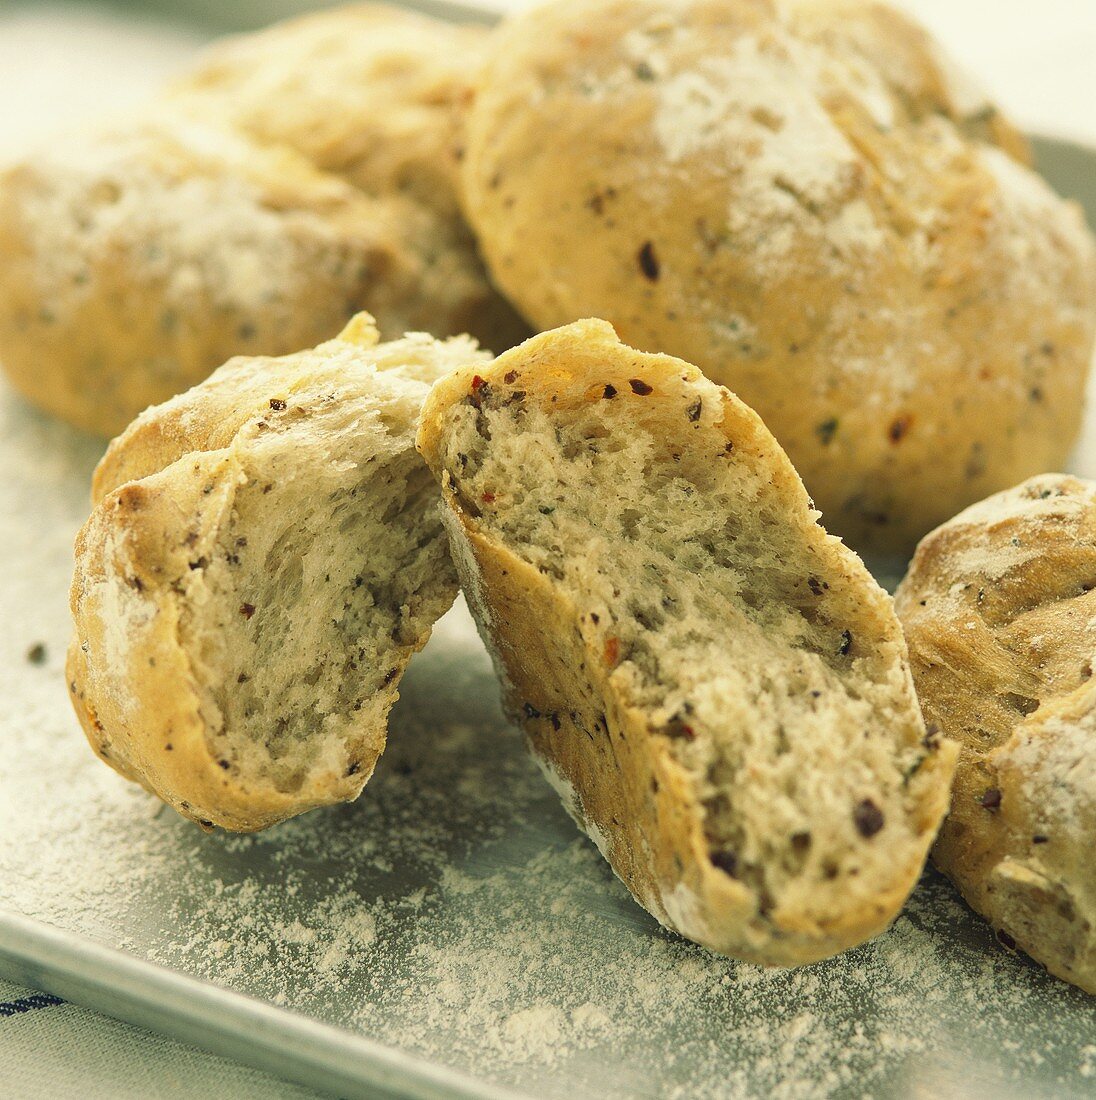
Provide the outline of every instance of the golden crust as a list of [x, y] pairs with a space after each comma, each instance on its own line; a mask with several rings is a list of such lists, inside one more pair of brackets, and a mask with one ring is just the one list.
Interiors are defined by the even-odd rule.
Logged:
[[259, 31], [218, 42], [170, 88], [170, 95], [216, 111], [220, 117], [262, 142], [290, 145], [322, 169], [338, 174], [368, 193], [410, 193], [439, 210], [455, 216], [463, 113], [472, 97], [472, 78], [488, 35], [485, 27], [454, 24], [386, 5], [364, 3], [304, 15]]
[[[915, 839], [893, 853], [894, 861], [875, 882], [850, 881], [841, 912], [821, 914], [809, 899], [760, 916], [753, 892], [712, 864], [697, 787], [672, 750], [672, 743], [605, 660], [605, 641], [559, 584], [481, 526], [463, 503], [444, 465], [446, 409], [465, 400], [478, 372], [486, 386], [501, 386], [507, 372], [516, 371], [529, 398], [563, 416], [584, 404], [609, 381], [627, 393], [628, 377], [638, 371], [661, 393], [702, 379], [697, 369], [667, 356], [642, 355], [622, 346], [605, 322], [582, 321], [532, 339], [485, 369], [459, 371], [437, 383], [424, 409], [417, 445], [443, 486], [451, 541], [465, 593], [503, 680], [504, 701], [510, 715], [524, 727], [532, 753], [635, 898], [664, 924], [716, 951], [771, 965], [796, 965], [826, 957], [876, 935], [890, 923], [917, 879], [947, 802], [954, 750], [947, 742], [934, 745], [913, 784], [909, 825]], [[716, 390], [723, 407], [718, 427], [737, 452], [761, 455], [801, 537], [815, 543], [821, 575], [838, 576], [857, 594], [848, 611], [857, 634], [876, 641], [902, 667], [903, 698], [891, 720], [923, 734], [905, 661], [905, 647], [889, 601], [853, 554], [817, 527], [800, 479], [759, 418], [726, 390]], [[651, 399], [642, 406], [646, 425], [685, 459], [689, 441], [680, 439], [679, 414]]]
[[0, 176], [0, 362], [15, 387], [37, 405], [87, 431], [113, 436], [140, 411], [196, 384], [234, 353], [281, 355], [317, 343], [367, 304], [402, 334], [422, 271], [400, 236], [404, 210], [364, 196], [339, 179], [322, 174], [289, 149], [260, 148], [226, 131], [165, 114], [60, 146]]
[[463, 174], [465, 205], [496, 284], [542, 329], [591, 315], [605, 316], [634, 346], [680, 354], [755, 407], [791, 457], [831, 528], [860, 549], [907, 552], [924, 532], [976, 499], [1064, 461], [1077, 432], [1096, 319], [1096, 252], [1078, 209], [1060, 200], [1027, 168], [1024, 142], [990, 102], [971, 96], [923, 30], [880, 3], [777, 3], [773, 0], [640, 0], [563, 0], [512, 19], [493, 39], [470, 116]]
[[969, 508], [925, 538], [895, 599], [909, 642], [913, 672], [925, 717], [963, 745], [951, 809], [932, 854], [935, 862], [954, 881], [970, 905], [1053, 974], [1096, 993], [1096, 868], [1091, 855], [1096, 838], [1096, 694], [1091, 678], [1096, 647], [1096, 484], [1050, 473]]
[[[369, 764], [353, 777], [331, 773], [297, 792], [284, 793], [267, 784], [228, 774], [220, 765], [200, 709], [200, 697], [189, 655], [179, 636], [181, 601], [171, 583], [186, 574], [190, 562], [178, 539], [180, 516], [186, 516], [204, 544], [231, 507], [234, 472], [232, 459], [212, 454], [195, 463], [184, 479], [181, 471], [172, 471], [121, 487], [102, 501], [78, 536], [71, 603], [76, 629], [66, 667], [72, 703], [93, 751], [119, 774], [142, 785], [187, 818], [208, 829], [215, 825], [234, 831], [254, 831], [318, 806], [356, 798], [386, 743], [383, 728], [370, 731], [364, 754]], [[213, 495], [203, 493], [208, 484], [217, 486]]]

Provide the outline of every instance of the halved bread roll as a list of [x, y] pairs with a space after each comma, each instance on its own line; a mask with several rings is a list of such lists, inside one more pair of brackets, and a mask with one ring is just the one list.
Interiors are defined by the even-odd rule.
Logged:
[[71, 604], [77, 630], [67, 666], [74, 706], [93, 748], [106, 762], [200, 824], [249, 832], [323, 804], [353, 799], [360, 793], [385, 745], [386, 721], [403, 669], [455, 597], [456, 581], [443, 535], [437, 489], [413, 445], [417, 419], [430, 382], [458, 365], [491, 359], [464, 336], [441, 343], [421, 334], [381, 345], [371, 319], [363, 314], [335, 340], [285, 358], [235, 358], [190, 392], [146, 412], [112, 445], [94, 477], [95, 509], [77, 541]]
[[485, 367], [472, 365], [438, 382], [424, 408], [418, 446], [442, 485], [450, 534], [465, 591], [503, 680], [507, 710], [524, 726], [533, 753], [636, 899], [665, 925], [714, 950], [762, 963], [792, 965], [823, 958], [873, 936], [888, 926], [916, 881], [946, 806], [955, 747], [926, 732], [914, 694], [904, 641], [889, 599], [853, 553], [823, 530], [794, 468], [755, 413], [684, 361], [626, 348], [605, 321], [582, 321], [534, 338]]

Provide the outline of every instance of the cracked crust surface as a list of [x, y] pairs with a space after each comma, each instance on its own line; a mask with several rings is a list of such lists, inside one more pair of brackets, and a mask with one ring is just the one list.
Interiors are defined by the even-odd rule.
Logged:
[[891, 603], [854, 554], [824, 531], [790, 462], [753, 411], [681, 360], [633, 351], [603, 322], [586, 320], [534, 338], [485, 367], [468, 367], [438, 382], [424, 408], [418, 446], [442, 486], [451, 543], [464, 590], [502, 679], [505, 705], [568, 807], [640, 903], [666, 925], [717, 951], [768, 964], [793, 965], [832, 955], [885, 929], [916, 881], [946, 805], [955, 746], [927, 735], [918, 710], [901, 633]]
[[542, 329], [591, 315], [606, 317], [633, 346], [681, 355], [756, 408], [791, 457], [831, 528], [861, 550], [908, 552], [921, 535], [972, 501], [1064, 461], [1077, 434], [1096, 317], [1096, 253], [1078, 208], [1059, 199], [1030, 168], [1023, 140], [989, 101], [960, 76], [925, 32], [890, 7], [867, 0], [779, 2], [775, 0], [564, 0], [512, 18], [492, 40], [470, 116], [463, 174], [465, 203], [496, 283]]
[[1048, 473], [971, 507], [923, 539], [895, 601], [909, 642], [913, 672], [925, 716], [962, 745], [952, 804], [932, 858], [957, 885], [970, 905], [994, 924], [1004, 942], [1016, 944], [1058, 976], [1096, 994], [1096, 864], [1091, 853], [1096, 839], [1096, 683], [1091, 679], [1096, 652], [1096, 483]]

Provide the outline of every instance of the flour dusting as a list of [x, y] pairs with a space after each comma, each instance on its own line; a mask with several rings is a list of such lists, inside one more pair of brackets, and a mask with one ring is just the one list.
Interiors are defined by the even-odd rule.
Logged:
[[[0, 687], [18, 719], [0, 724], [3, 757], [0, 871], [4, 904], [163, 964], [496, 1082], [544, 1096], [674, 1097], [878, 1095], [932, 1075], [950, 1058], [1008, 1098], [1067, 1091], [1096, 1073], [1088, 998], [1003, 951], [944, 881], [930, 874], [889, 933], [839, 958], [790, 972], [735, 964], [664, 931], [635, 904], [590, 842], [580, 835], [500, 714], [490, 665], [463, 607], [444, 619], [403, 682], [387, 751], [358, 803], [310, 814], [254, 836], [206, 835], [95, 760], [70, 713], [61, 667], [69, 628], [65, 595], [74, 529], [86, 510], [86, 484], [99, 447], [0, 394], [0, 521], [8, 534], [0, 551], [0, 614], [11, 627], [0, 636]], [[42, 664], [26, 656], [39, 643], [46, 647]]]

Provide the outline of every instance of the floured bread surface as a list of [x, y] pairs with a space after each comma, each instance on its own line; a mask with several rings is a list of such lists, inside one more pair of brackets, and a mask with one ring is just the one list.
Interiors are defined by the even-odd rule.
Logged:
[[890, 601], [854, 554], [824, 531], [787, 456], [751, 409], [682, 360], [637, 352], [620, 343], [606, 322], [585, 321], [536, 337], [484, 368], [469, 367], [439, 382], [425, 405], [418, 445], [441, 484], [462, 584], [504, 681], [505, 702], [555, 784], [574, 793], [570, 807], [640, 903], [667, 925], [714, 950], [765, 963], [790, 965], [823, 958], [885, 929], [915, 882], [946, 806], [954, 747], [926, 734], [913, 693], [905, 647]]
[[0, 176], [0, 362], [14, 385], [36, 404], [87, 430], [106, 435], [118, 433], [138, 412], [197, 383], [234, 353], [288, 353], [337, 331], [355, 311], [370, 303], [387, 325], [403, 331], [407, 318], [404, 306], [416, 269], [394, 230], [392, 211], [286, 150], [263, 149], [226, 131], [172, 115], [117, 124], [117, 128], [58, 144]]
[[141, 783], [190, 819], [235, 830], [255, 830], [316, 806], [356, 798], [385, 744], [386, 719], [407, 661], [423, 644], [456, 592], [434, 481], [414, 448], [415, 426], [430, 383], [459, 364], [490, 361], [467, 337], [440, 343], [421, 335], [382, 345], [369, 318], [361, 317], [337, 339], [285, 358], [241, 358], [230, 361], [201, 386], [145, 413], [112, 445], [95, 475], [93, 514], [78, 538], [71, 604], [77, 630], [67, 668], [75, 709], [96, 752], [120, 773]]
[[831, 529], [861, 549], [908, 552], [923, 533], [980, 497], [1063, 463], [1078, 430], [1096, 316], [1096, 253], [1078, 208], [1059, 199], [1029, 167], [1023, 140], [916, 24], [874, 0], [560, 0], [513, 18], [492, 38], [469, 119], [463, 177], [466, 207], [497, 285], [542, 329], [594, 314], [610, 319], [628, 343], [689, 359], [756, 409], [790, 455]]
[[171, 96], [195, 100], [207, 96], [210, 109], [222, 109], [224, 118], [263, 142], [289, 144], [322, 168], [343, 176], [366, 191], [409, 192], [431, 206], [453, 215], [458, 211], [457, 184], [462, 138], [462, 116], [472, 96], [472, 75], [479, 64], [488, 33], [485, 27], [454, 24], [386, 5], [365, 3], [345, 6], [288, 20], [266, 29], [217, 42], [170, 90]]
[[425, 327], [439, 336], [467, 330], [492, 350], [503, 351], [528, 335], [528, 327], [490, 284], [458, 204], [458, 172], [463, 149], [463, 122], [488, 31], [483, 27], [446, 22], [385, 5], [365, 3], [310, 14], [215, 44], [169, 91], [175, 106], [236, 126], [261, 143], [290, 145], [323, 170], [335, 173], [374, 197], [402, 196], [416, 206], [423, 224], [418, 243], [422, 255], [430, 258], [438, 273], [424, 293], [447, 304], [442, 313], [455, 316], [459, 324], [447, 328]]
[[967, 509], [923, 540], [897, 595], [898, 610], [909, 641], [913, 671], [925, 717], [963, 745], [952, 804], [934, 851], [934, 861], [953, 879], [971, 906], [994, 924], [1003, 943], [1019, 946], [1058, 976], [1096, 994], [1096, 680], [1096, 483], [1049, 473]]

